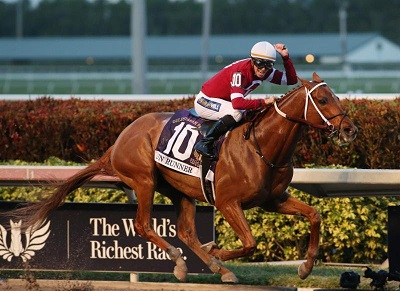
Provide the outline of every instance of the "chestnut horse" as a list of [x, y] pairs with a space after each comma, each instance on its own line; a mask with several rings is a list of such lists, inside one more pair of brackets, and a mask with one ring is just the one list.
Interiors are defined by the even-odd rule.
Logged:
[[174, 273], [178, 279], [184, 281], [187, 274], [187, 268], [179, 250], [158, 235], [152, 228], [151, 221], [153, 200], [155, 190], [171, 199], [177, 210], [178, 237], [209, 267], [212, 272], [221, 274], [221, 281], [237, 283], [237, 277], [220, 262], [253, 254], [256, 248], [256, 242], [242, 210], [259, 206], [266, 211], [307, 217], [310, 222], [310, 238], [307, 254], [307, 260], [299, 266], [298, 274], [304, 280], [311, 272], [318, 253], [319, 234], [321, 218], [315, 209], [292, 197], [286, 190], [293, 176], [292, 157], [303, 128], [309, 126], [329, 131], [348, 143], [356, 137], [357, 129], [341, 107], [338, 98], [315, 72], [311, 82], [300, 78], [301, 85], [277, 100], [274, 106], [257, 111], [252, 120], [243, 123], [231, 131], [222, 145], [215, 171], [215, 205], [238, 236], [243, 245], [240, 249], [229, 250], [217, 247], [216, 243], [201, 244], [197, 236], [194, 221], [196, 209], [195, 201], [206, 201], [203, 195], [199, 178], [185, 175], [165, 167], [155, 162], [155, 149], [163, 128], [173, 113], [150, 113], [137, 119], [124, 129], [113, 146], [96, 162], [82, 170], [58, 186], [51, 196], [45, 200], [17, 209], [15, 214], [20, 217], [25, 215], [26, 223], [31, 225], [45, 219], [53, 209], [63, 204], [67, 195], [97, 175], [116, 175], [136, 192], [138, 207], [137, 214], [134, 224], [135, 231], [141, 236], [164, 250], [175, 264]]

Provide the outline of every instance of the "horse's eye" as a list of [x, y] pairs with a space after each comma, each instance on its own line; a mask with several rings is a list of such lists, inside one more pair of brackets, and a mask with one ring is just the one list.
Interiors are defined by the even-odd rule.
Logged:
[[326, 105], [327, 103], [327, 99], [325, 98], [321, 98], [323, 99], [320, 99], [319, 98], [318, 103], [322, 105]]

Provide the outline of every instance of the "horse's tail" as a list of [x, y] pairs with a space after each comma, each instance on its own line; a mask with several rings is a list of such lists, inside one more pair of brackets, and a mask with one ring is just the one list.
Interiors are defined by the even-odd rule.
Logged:
[[112, 147], [110, 147], [102, 157], [94, 163], [83, 169], [63, 182], [50, 182], [50, 187], [55, 187], [55, 189], [50, 196], [40, 202], [28, 204], [28, 205], [18, 208], [10, 212], [10, 216], [23, 221], [23, 228], [25, 229], [30, 226], [39, 226], [48, 216], [54, 209], [63, 205], [68, 194], [80, 187], [97, 175], [110, 176], [116, 176], [112, 168], [110, 159]]

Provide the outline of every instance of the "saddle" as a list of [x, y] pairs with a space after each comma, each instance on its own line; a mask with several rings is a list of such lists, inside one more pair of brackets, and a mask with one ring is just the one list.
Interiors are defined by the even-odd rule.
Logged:
[[188, 110], [189, 114], [192, 116], [200, 119], [203, 120], [199, 129], [200, 132], [203, 137], [206, 136], [211, 127], [217, 122], [213, 120], [211, 120], [205, 119], [199, 116], [197, 112], [196, 112], [194, 108], [192, 108]]

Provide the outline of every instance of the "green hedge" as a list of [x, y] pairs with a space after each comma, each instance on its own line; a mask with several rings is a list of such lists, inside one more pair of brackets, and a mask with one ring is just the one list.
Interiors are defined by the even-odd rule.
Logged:
[[[95, 159], [102, 155], [108, 147], [112, 145], [121, 131], [131, 122], [141, 115], [151, 112], [170, 111], [192, 107], [193, 97], [179, 100], [158, 102], [121, 102], [99, 101], [85, 101], [74, 99], [63, 101], [50, 98], [43, 98], [33, 101], [12, 102], [0, 101], [0, 143], [2, 147], [0, 154], [0, 160], [19, 160], [40, 162], [52, 156], [65, 160], [80, 162]], [[308, 164], [314, 164], [322, 166], [337, 164], [360, 168], [399, 168], [400, 164], [399, 130], [400, 126], [400, 98], [390, 101], [358, 100], [342, 100], [343, 106], [360, 130], [357, 139], [348, 146], [341, 146], [328, 138], [326, 133], [310, 128], [305, 130], [304, 136], [299, 143], [294, 157], [295, 167], [303, 167]]]
[[[387, 206], [399, 204], [396, 198], [381, 197], [357, 198], [316, 198], [293, 188], [289, 188], [290, 194], [315, 207], [319, 212], [322, 218], [319, 259], [323, 261], [361, 263], [381, 263], [387, 256]], [[245, 215], [251, 227], [254, 236], [257, 242], [257, 250], [251, 258], [244, 258], [243, 261], [267, 261], [304, 259], [306, 253], [309, 237], [309, 221], [303, 217], [268, 213], [258, 208], [245, 211]], [[127, 202], [127, 198], [123, 191], [108, 189], [91, 189], [79, 188], [68, 196], [66, 201], [81, 202]], [[230, 249], [241, 247], [241, 243], [230, 227], [223, 218], [220, 212], [216, 210], [215, 221], [217, 242], [219, 246]], [[0, 200], [9, 200], [30, 201], [40, 199], [44, 189], [35, 187], [0, 187]], [[55, 157], [45, 161], [44, 165], [80, 165], [76, 163], [61, 161]], [[170, 203], [169, 199], [156, 193], [155, 203]], [[15, 161], [13, 165], [27, 165], [27, 162]]]

